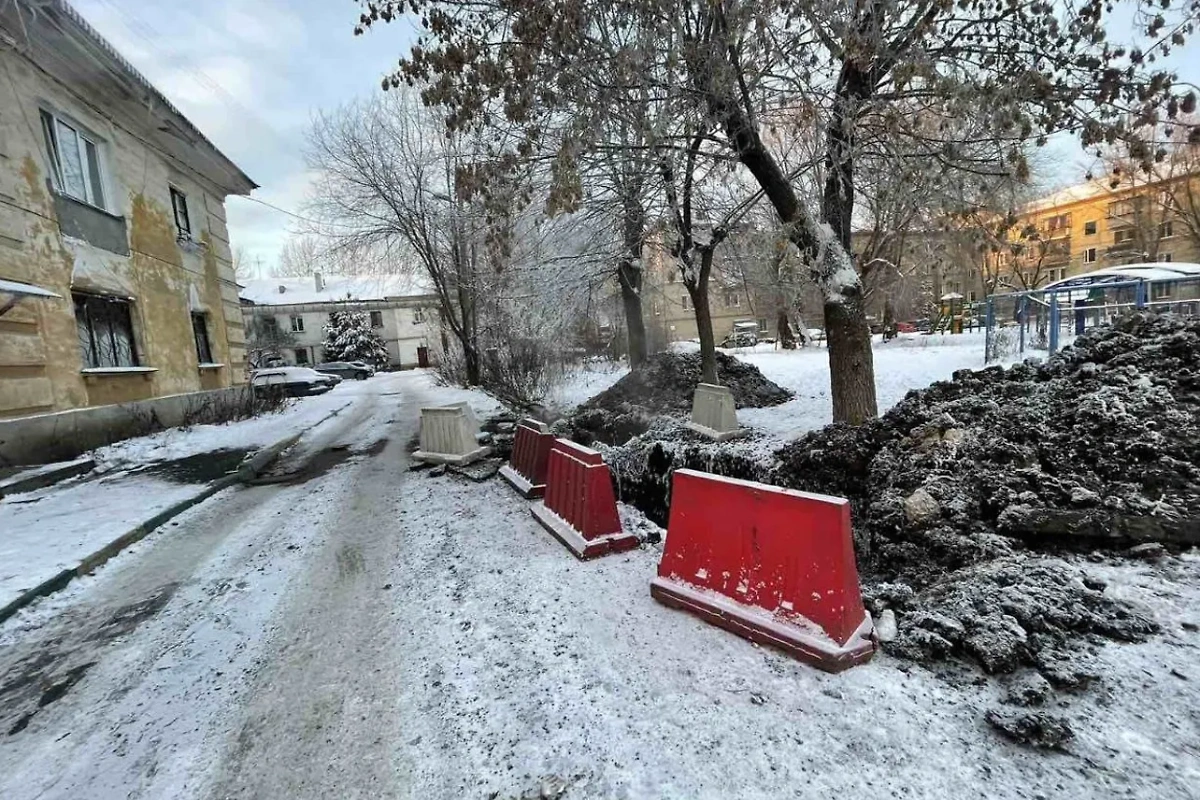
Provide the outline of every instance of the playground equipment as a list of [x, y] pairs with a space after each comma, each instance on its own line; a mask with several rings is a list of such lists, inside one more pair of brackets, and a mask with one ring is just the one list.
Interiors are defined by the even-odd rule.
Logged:
[[990, 295], [985, 303], [985, 362], [1024, 356], [1029, 350], [1052, 354], [1090, 328], [1103, 324], [1123, 313], [1134, 310], [1146, 310], [1164, 313], [1200, 314], [1200, 264], [1137, 264], [1097, 271], [1059, 281], [1037, 290]]

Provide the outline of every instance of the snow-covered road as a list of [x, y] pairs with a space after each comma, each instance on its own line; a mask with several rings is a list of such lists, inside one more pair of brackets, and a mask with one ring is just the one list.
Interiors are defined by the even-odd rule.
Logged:
[[[531, 520], [527, 505], [501, 484], [408, 472], [406, 450], [422, 402], [449, 399], [422, 374], [369, 381], [351, 407], [305, 437], [303, 448], [278, 468], [281, 483], [224, 491], [115, 559], [99, 572], [0, 626], [0, 796], [6, 800], [41, 798], [415, 798], [803, 798], [861, 794], [917, 798], [1188, 797], [1200, 778], [1194, 750], [1196, 681], [1189, 640], [1167, 635], [1144, 645], [1106, 645], [1113, 683], [1145, 684], [1139, 693], [1101, 694], [1075, 710], [1082, 737], [1070, 754], [1040, 754], [1006, 743], [987, 728], [981, 711], [996, 704], [1000, 692], [966, 674], [948, 679], [885, 657], [836, 677], [825, 675], [653, 602], [648, 590], [659, 547], [580, 564]], [[1173, 619], [1190, 613], [1191, 593], [1157, 610]], [[1179, 562], [1180, 581], [1194, 581], [1200, 559]], [[1163, 574], [1145, 567], [1145, 585], [1161, 585]]]

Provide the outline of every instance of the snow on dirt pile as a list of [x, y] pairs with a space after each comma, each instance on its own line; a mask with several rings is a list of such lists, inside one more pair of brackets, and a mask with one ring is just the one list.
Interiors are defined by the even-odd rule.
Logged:
[[[585, 445], [594, 443], [621, 444], [649, 429], [656, 417], [663, 414], [688, 415], [690, 411], [696, 386], [700, 381], [700, 356], [698, 352], [668, 352], [653, 355], [644, 366], [630, 373], [579, 407], [571, 417], [559, 423], [557, 432]], [[716, 355], [719, 382], [731, 390], [737, 408], [758, 408], [779, 405], [791, 399], [792, 392], [768, 380], [757, 367], [718, 351]]]
[[[849, 497], [853, 501], [856, 546], [866, 603], [874, 615], [889, 609], [899, 622], [896, 638], [884, 646], [891, 653], [924, 662], [968, 661], [991, 674], [1033, 672], [1055, 687], [1080, 687], [1095, 679], [1086, 643], [1100, 640], [1141, 641], [1158, 629], [1151, 616], [1105, 592], [1105, 582], [1090, 577], [1080, 550], [1131, 548], [1129, 555], [1153, 554], [1164, 544], [1200, 544], [1200, 320], [1139, 314], [1095, 330], [1046, 363], [957, 372], [953, 379], [910, 394], [881, 419], [856, 428], [836, 424], [793, 441], [766, 459], [746, 451], [753, 443], [726, 445], [692, 443], [656, 429], [607, 454], [625, 499], [665, 524], [670, 470], [684, 466], [800, 489]], [[994, 715], [999, 729], [1029, 730], [1031, 720]]]
[[1200, 543], [1200, 430], [1195, 413], [1200, 404], [1200, 320], [1138, 314], [1089, 334], [1047, 363], [957, 373], [954, 379], [911, 394], [880, 420], [857, 430], [835, 425], [802, 438], [780, 450], [776, 479], [784, 485], [845, 495], [855, 502], [856, 541], [869, 604], [876, 613], [890, 607], [899, 614], [899, 634], [891, 649], [920, 661], [965, 655], [991, 673], [1006, 673], [1031, 665], [1053, 684], [1077, 686], [1094, 678], [1076, 654], [1085, 633], [1123, 641], [1138, 641], [1156, 630], [1155, 622], [1109, 597], [1073, 560], [1060, 557], [1078, 548], [1135, 546], [1134, 553], [1165, 543]]

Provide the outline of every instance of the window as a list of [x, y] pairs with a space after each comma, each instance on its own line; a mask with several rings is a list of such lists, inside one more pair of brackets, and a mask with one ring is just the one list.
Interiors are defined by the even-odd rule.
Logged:
[[765, 334], [769, 332], [768, 321], [764, 318], [757, 320], [759, 332], [761, 334]]
[[1173, 253], [1160, 253], [1158, 261], [1164, 263], [1173, 263]]
[[1083, 258], [1085, 264], [1095, 263], [1097, 259], [1097, 249], [1093, 247], [1094, 248], [1089, 248], [1084, 251]]
[[740, 296], [736, 290], [726, 290], [724, 293], [725, 306], [736, 307], [740, 306]]
[[1094, 220], [1090, 221], [1086, 221], [1084, 227], [1084, 231], [1085, 235], [1095, 235], [1098, 230], [1098, 222]]
[[658, 301], [654, 301], [652, 305], [653, 313], [656, 316], [660, 316], [662, 311], [662, 306]]
[[131, 367], [139, 366], [133, 332], [130, 301], [122, 299], [75, 293], [73, 297], [78, 336], [84, 367], [88, 369]]
[[214, 362], [210, 342], [208, 337], [206, 316], [202, 313], [193, 313], [191, 317], [199, 364], [209, 364]]
[[976, 303], [976, 292], [974, 291], [969, 292], [968, 302], [972, 303]]
[[53, 181], [58, 191], [77, 200], [102, 208], [106, 208], [100, 160], [100, 145], [96, 140], [83, 133], [75, 126], [66, 122], [43, 109], [41, 113], [42, 127], [51, 164]]
[[1110, 202], [1108, 206], [1108, 215], [1111, 217], [1119, 217], [1131, 215], [1134, 211], [1134, 205], [1131, 199], [1118, 201]]
[[1170, 294], [1170, 284], [1162, 283], [1151, 283], [1151, 299], [1157, 301], [1167, 299]]
[[686, 294], [681, 295], [681, 302], [683, 310], [688, 310], [691, 306], [690, 301], [690, 297]]
[[1159, 224], [1159, 238], [1167, 238], [1173, 236], [1173, 225], [1172, 221], [1165, 221]]
[[370, 311], [370, 324], [372, 328], [382, 328], [384, 324], [382, 311]]
[[298, 315], [292, 315], [290, 318], [290, 325], [292, 333], [297, 333], [304, 332], [304, 320], [302, 316]]
[[297, 365], [307, 365], [309, 361], [307, 348], [297, 348], [295, 351], [295, 360]]
[[1047, 230], [1053, 232], [1066, 229], [1070, 227], [1070, 214], [1060, 214], [1047, 219], [1045, 224]]
[[1131, 228], [1126, 230], [1119, 230], [1114, 233], [1114, 243], [1117, 244], [1133, 241], [1135, 237], [1135, 232]]
[[668, 282], [673, 284], [676, 280], [676, 271], [673, 269], [669, 269], [667, 273]]
[[189, 241], [193, 239], [185, 194], [176, 188], [170, 187], [171, 200], [177, 231], [177, 239]]
[[425, 309], [421, 307], [415, 307], [413, 310], [412, 320], [414, 324], [421, 324], [425, 322]]

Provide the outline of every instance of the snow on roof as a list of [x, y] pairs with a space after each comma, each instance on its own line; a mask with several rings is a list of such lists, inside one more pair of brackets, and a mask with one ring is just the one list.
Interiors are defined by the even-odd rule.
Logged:
[[297, 278], [269, 278], [244, 281], [239, 295], [242, 300], [258, 305], [292, 305], [343, 302], [347, 300], [383, 300], [387, 298], [401, 298], [426, 296], [433, 293], [425, 278], [410, 275], [340, 276], [321, 276], [319, 284], [316, 276]]
[[1151, 281], [1174, 280], [1200, 275], [1200, 264], [1181, 262], [1151, 262], [1122, 265], [1073, 276], [1048, 284], [1040, 291], [1066, 286], [1079, 286], [1100, 283], [1114, 283], [1124, 281], [1144, 280]]
[[21, 297], [61, 298], [61, 295], [35, 285], [16, 281], [0, 279], [0, 293]]
[[1067, 187], [1026, 204], [1020, 209], [1024, 213], [1028, 213], [1068, 205], [1104, 195], [1113, 194], [1114, 191], [1105, 180], [1094, 180], [1088, 182]]

